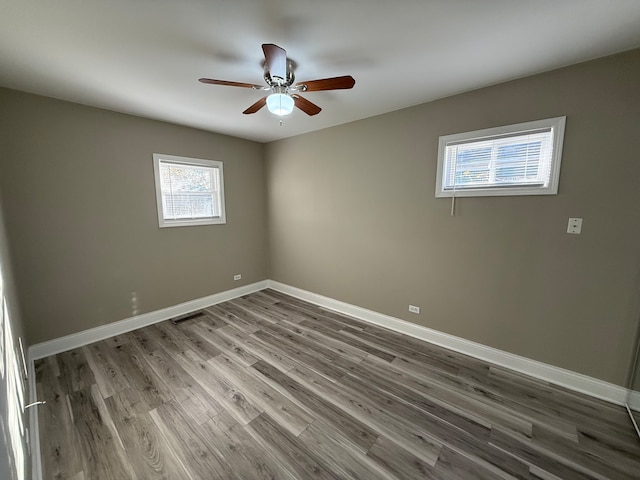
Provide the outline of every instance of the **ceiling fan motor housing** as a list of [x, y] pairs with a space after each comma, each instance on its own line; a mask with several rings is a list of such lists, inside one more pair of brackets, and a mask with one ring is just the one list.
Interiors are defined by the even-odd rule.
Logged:
[[264, 79], [267, 84], [272, 87], [279, 86], [291, 86], [295, 80], [295, 76], [290, 62], [287, 62], [288, 66], [287, 69], [286, 78], [282, 79], [276, 76], [272, 76], [268, 68], [268, 64], [265, 64], [264, 71]]

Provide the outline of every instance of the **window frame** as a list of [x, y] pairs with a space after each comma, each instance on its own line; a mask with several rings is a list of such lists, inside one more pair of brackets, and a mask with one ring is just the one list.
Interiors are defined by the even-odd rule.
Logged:
[[[153, 161], [156, 196], [156, 204], [158, 216], [158, 223], [160, 228], [173, 227], [208, 225], [226, 224], [226, 216], [224, 186], [223, 163], [220, 161], [153, 153]], [[219, 185], [218, 196], [220, 215], [215, 217], [194, 218], [184, 219], [165, 219], [162, 197], [162, 188], [160, 176], [160, 163], [178, 164], [195, 167], [201, 167], [218, 170], [218, 181]]]
[[[566, 116], [545, 119], [491, 128], [472, 131], [442, 136], [439, 136], [435, 193], [436, 198], [453, 197], [509, 196], [532, 195], [554, 195], [558, 193], [558, 189]], [[448, 170], [445, 165], [446, 159], [446, 148], [448, 144], [461, 142], [472, 143], [473, 139], [479, 142], [489, 140], [493, 137], [498, 137], [520, 133], [524, 134], [547, 128], [551, 129], [553, 134], [552, 145], [552, 154], [548, 186], [526, 185], [518, 186], [513, 184], [482, 187], [451, 188], [443, 189], [444, 176]]]

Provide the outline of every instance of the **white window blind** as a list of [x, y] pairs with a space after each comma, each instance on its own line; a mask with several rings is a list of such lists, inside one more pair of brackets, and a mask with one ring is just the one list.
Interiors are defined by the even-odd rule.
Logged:
[[158, 201], [159, 226], [177, 226], [225, 223], [222, 172], [222, 163], [214, 161], [154, 154], [154, 166], [156, 174], [156, 186]]
[[160, 173], [162, 189], [162, 199], [165, 219], [178, 219], [219, 217], [219, 207], [217, 200], [217, 193], [219, 189], [219, 177], [217, 168], [212, 168], [172, 163], [160, 161]]
[[564, 117], [558, 118], [440, 137], [438, 164], [438, 181], [436, 187], [436, 196], [528, 195], [557, 193], [557, 183], [559, 172], [561, 147], [564, 128]]

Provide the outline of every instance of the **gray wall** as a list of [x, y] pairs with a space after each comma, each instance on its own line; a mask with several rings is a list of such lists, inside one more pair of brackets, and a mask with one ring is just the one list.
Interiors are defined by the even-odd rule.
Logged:
[[[5, 138], [0, 164], [0, 184], [20, 301], [30, 343], [36, 343], [133, 316], [132, 293], [137, 295], [139, 313], [149, 312], [267, 278], [266, 196], [264, 178], [263, 145], [253, 142], [97, 109], [0, 88], [0, 111], [7, 120], [3, 126]], [[227, 224], [221, 225], [159, 229], [157, 221], [152, 153], [162, 153], [224, 161]], [[233, 282], [234, 273], [242, 273], [242, 282]]]
[[[504, 350], [624, 386], [627, 379], [640, 307], [640, 87], [640, 50], [498, 85], [267, 145], [270, 258], [272, 279]], [[450, 200], [434, 198], [438, 136], [562, 115], [568, 116], [558, 196], [460, 198], [456, 216], [450, 217]], [[583, 233], [579, 236], [565, 234], [569, 217], [584, 217]], [[409, 303], [423, 307], [420, 316], [408, 313]]]

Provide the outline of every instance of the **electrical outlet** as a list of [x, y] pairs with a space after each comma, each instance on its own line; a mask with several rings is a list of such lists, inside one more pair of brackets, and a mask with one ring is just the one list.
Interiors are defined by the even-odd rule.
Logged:
[[409, 312], [417, 314], [421, 313], [420, 312], [420, 307], [418, 306], [409, 305]]
[[567, 230], [567, 233], [574, 234], [581, 234], [581, 231], [583, 219], [581, 218], [569, 218]]
[[237, 274], [233, 276], [234, 281], [242, 280], [240, 279], [242, 278], [241, 274]]

